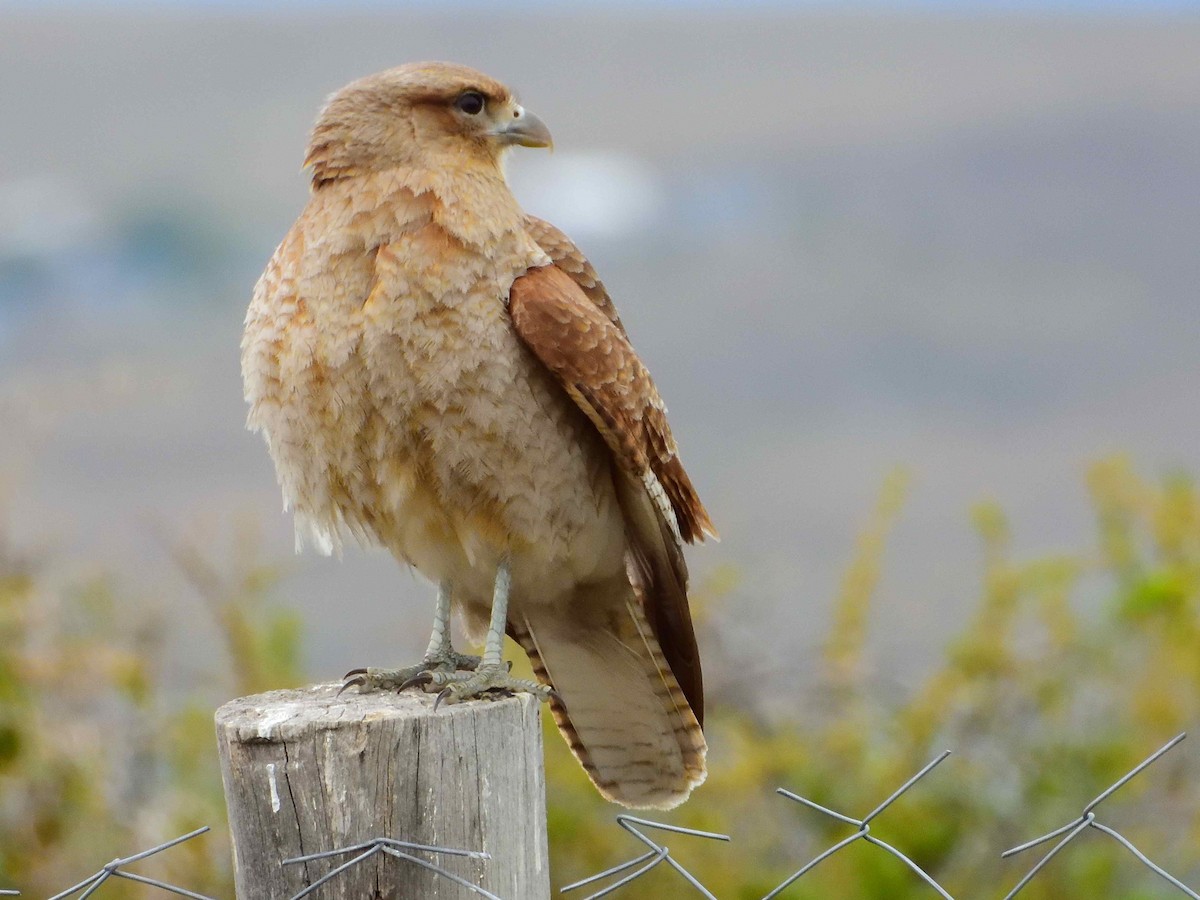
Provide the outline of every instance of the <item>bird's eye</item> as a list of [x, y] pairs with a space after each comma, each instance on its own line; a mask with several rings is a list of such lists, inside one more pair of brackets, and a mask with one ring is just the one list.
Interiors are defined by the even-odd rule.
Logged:
[[474, 116], [480, 113], [485, 107], [485, 99], [483, 95], [476, 91], [466, 91], [458, 96], [455, 102], [455, 107], [465, 114]]

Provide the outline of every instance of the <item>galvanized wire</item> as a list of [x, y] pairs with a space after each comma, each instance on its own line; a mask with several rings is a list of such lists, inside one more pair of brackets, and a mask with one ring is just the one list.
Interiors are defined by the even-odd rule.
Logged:
[[834, 811], [785, 789], [776, 789], [779, 794], [847, 824], [857, 826], [857, 832], [833, 845], [803, 866], [765, 896], [762, 900], [772, 900], [793, 883], [835, 853], [858, 840], [862, 839], [885, 850], [902, 861], [916, 874], [946, 900], [954, 900], [932, 877], [901, 851], [870, 834], [870, 822], [951, 755], [950, 750], [945, 750], [908, 780], [861, 820]]
[[115, 859], [87, 878], [70, 888], [54, 896], [49, 900], [62, 900], [82, 890], [78, 900], [85, 900], [98, 890], [110, 877], [118, 877], [156, 887], [178, 895], [188, 897], [194, 900], [212, 900], [214, 899], [156, 879], [129, 872], [120, 871], [122, 867], [154, 855], [200, 835], [210, 830], [207, 825], [194, 831], [128, 857]]
[[[1093, 828], [1117, 841], [1149, 869], [1188, 897], [1200, 900], [1200, 895], [1151, 860], [1118, 831], [1097, 821], [1095, 810], [1104, 801], [1184, 739], [1185, 733], [1177, 736], [1140, 763], [1089, 802], [1078, 818], [1046, 834], [1004, 852], [1001, 857], [1008, 857], [1057, 838], [1061, 838], [1003, 899], [1011, 900], [1035, 878], [1057, 854], [1086, 829]], [[951, 755], [947, 749], [927, 764], [863, 818], [858, 819], [829, 808], [783, 788], [777, 789], [777, 793], [843, 823], [854, 826], [855, 832], [821, 852], [768, 893], [762, 900], [773, 900], [791, 885], [836, 853], [859, 840], [881, 848], [900, 860], [944, 900], [953, 900], [952, 896], [928, 873], [899, 849], [871, 834], [871, 822]], [[728, 840], [727, 836], [669, 826], [628, 816], [617, 816], [618, 823], [650, 848], [648, 852], [597, 874], [573, 883], [561, 889], [565, 893], [623, 873], [629, 872], [602, 890], [589, 896], [586, 900], [596, 900], [630, 883], [664, 862], [676, 868], [695, 889], [710, 900], [717, 900], [712, 892], [671, 858], [667, 848], [658, 844], [632, 826], [636, 824], [690, 835]]]
[[1005, 851], [1000, 857], [1006, 858], [1043, 843], [1061, 835], [1065, 835], [1017, 884], [1003, 899], [1012, 900], [1049, 862], [1057, 854], [1087, 828], [1094, 828], [1118, 841], [1148, 868], [1193, 900], [1200, 900], [1200, 895], [1150, 860], [1127, 839], [1115, 830], [1098, 822], [1094, 810], [1105, 800], [1187, 737], [1186, 731], [1172, 739], [1120, 778], [1084, 807], [1078, 818], [1042, 836]]
[[283, 866], [293, 865], [350, 854], [358, 854], [348, 861], [336, 867], [295, 895], [291, 900], [299, 900], [353, 867], [380, 853], [415, 864], [490, 900], [502, 900], [494, 894], [426, 860], [411, 854], [409, 850], [487, 860], [491, 858], [486, 852], [465, 850], [412, 843], [384, 837], [374, 839], [334, 850], [324, 851], [284, 860]]
[[638, 840], [650, 848], [649, 852], [604, 871], [561, 888], [560, 892], [565, 893], [597, 882], [644, 863], [641, 868], [589, 896], [584, 900], [596, 900], [613, 892], [643, 875], [662, 862], [666, 862], [708, 900], [716, 900], [713, 894], [688, 871], [670, 856], [669, 849], [659, 844], [639, 830], [638, 826], [679, 834], [729, 842], [731, 838], [727, 835], [676, 826], [623, 814], [616, 817], [617, 823]]
[[[1001, 853], [1003, 859], [1057, 839], [1051, 848], [1003, 898], [1012, 900], [1046, 868], [1050, 861], [1086, 830], [1095, 829], [1120, 844], [1142, 864], [1187, 897], [1200, 900], [1200, 894], [1152, 861], [1124, 835], [1097, 820], [1097, 807], [1186, 738], [1185, 732], [1166, 743], [1090, 801], [1077, 818], [1051, 831]], [[616, 878], [584, 900], [598, 900], [615, 892], [665, 863], [706, 900], [717, 900], [713, 892], [671, 856], [669, 848], [646, 834], [646, 829], [712, 840], [731, 841], [728, 835], [682, 827], [623, 814], [616, 817], [617, 824], [649, 849], [636, 857], [561, 888], [563, 894]], [[343, 847], [284, 860], [286, 866], [350, 856], [290, 899], [301, 900], [353, 867], [380, 854], [417, 865], [488, 900], [502, 900], [497, 895], [416, 854], [436, 854], [485, 860], [491, 857], [485, 852], [426, 845], [382, 837]], [[900, 860], [944, 900], [955, 899], [928, 873], [902, 851], [872, 834], [871, 823], [951, 755], [948, 749], [933, 759], [860, 820], [779, 787], [776, 793], [854, 828], [854, 832], [818, 854], [761, 899], [772, 900], [831, 856], [859, 840], [872, 844]], [[214, 900], [206, 896], [123, 868], [208, 832], [204, 827], [127, 857], [115, 859], [84, 880], [48, 900], [64, 900], [78, 893], [76, 900], [88, 900], [110, 877], [122, 878], [196, 900]], [[0, 897], [20, 897], [20, 891], [0, 888]]]

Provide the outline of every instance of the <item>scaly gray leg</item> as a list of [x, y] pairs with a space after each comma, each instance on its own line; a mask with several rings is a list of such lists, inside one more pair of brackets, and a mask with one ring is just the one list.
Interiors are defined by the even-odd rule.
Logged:
[[421, 685], [427, 688], [441, 688], [434, 708], [443, 701], [456, 702], [480, 697], [491, 692], [507, 695], [519, 692], [532, 693], [545, 701], [554, 693], [550, 687], [531, 680], [513, 678], [502, 656], [507, 620], [507, 610], [511, 584], [511, 567], [507, 560], [499, 566], [495, 580], [490, 622], [482, 658], [473, 671], [454, 671], [445, 669], [429, 670], [413, 676], [406, 684]]
[[351, 686], [356, 686], [363, 692], [404, 688], [415, 676], [434, 671], [452, 673], [462, 671], [474, 671], [480, 663], [480, 657], [457, 653], [451, 645], [450, 628], [450, 617], [451, 585], [444, 581], [438, 588], [436, 616], [428, 647], [420, 664], [397, 669], [375, 668], [358, 668], [347, 673], [339, 694]]

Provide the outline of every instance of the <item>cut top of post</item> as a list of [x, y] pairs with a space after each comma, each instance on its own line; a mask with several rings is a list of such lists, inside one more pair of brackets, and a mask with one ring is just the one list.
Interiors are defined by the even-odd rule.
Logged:
[[[471, 708], [476, 704], [443, 704], [434, 712], [434, 696], [415, 691], [358, 693], [352, 690], [338, 695], [339, 684], [321, 684], [298, 689], [278, 690], [236, 699], [225, 703], [216, 712], [217, 727], [230, 729], [238, 742], [285, 742], [317, 730], [335, 729], [353, 723], [380, 720], [418, 719], [433, 716], [472, 716], [479, 710]], [[524, 705], [523, 716], [537, 716], [537, 701], [529, 696], [521, 695], [494, 702], [517, 703]]]

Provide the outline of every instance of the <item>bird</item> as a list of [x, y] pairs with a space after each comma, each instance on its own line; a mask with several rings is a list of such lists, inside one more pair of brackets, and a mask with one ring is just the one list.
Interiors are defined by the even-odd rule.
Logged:
[[[435, 621], [428, 649], [416, 666], [352, 669], [341, 687], [362, 691], [419, 688], [451, 703], [525, 691], [547, 701], [562, 736], [602, 796], [626, 807], [667, 809], [681, 804], [706, 777], [702, 668], [688, 602], [688, 573], [682, 547], [718, 534], [678, 456], [664, 404], [592, 264], [562, 230], [523, 211], [507, 184], [503, 164], [511, 147], [552, 148], [550, 131], [505, 85], [464, 65], [430, 62], [406, 64], [356, 80], [330, 96], [315, 122], [303, 164], [312, 178], [307, 204], [279, 245], [253, 290], [240, 349], [249, 428], [263, 434], [296, 529], [297, 550], [310, 543], [325, 554], [339, 552], [346, 537], [381, 546], [437, 586]], [[535, 679], [516, 678], [502, 656], [506, 634], [528, 655]], [[452, 612], [469, 638], [484, 645], [481, 657], [457, 652], [450, 637]]]

